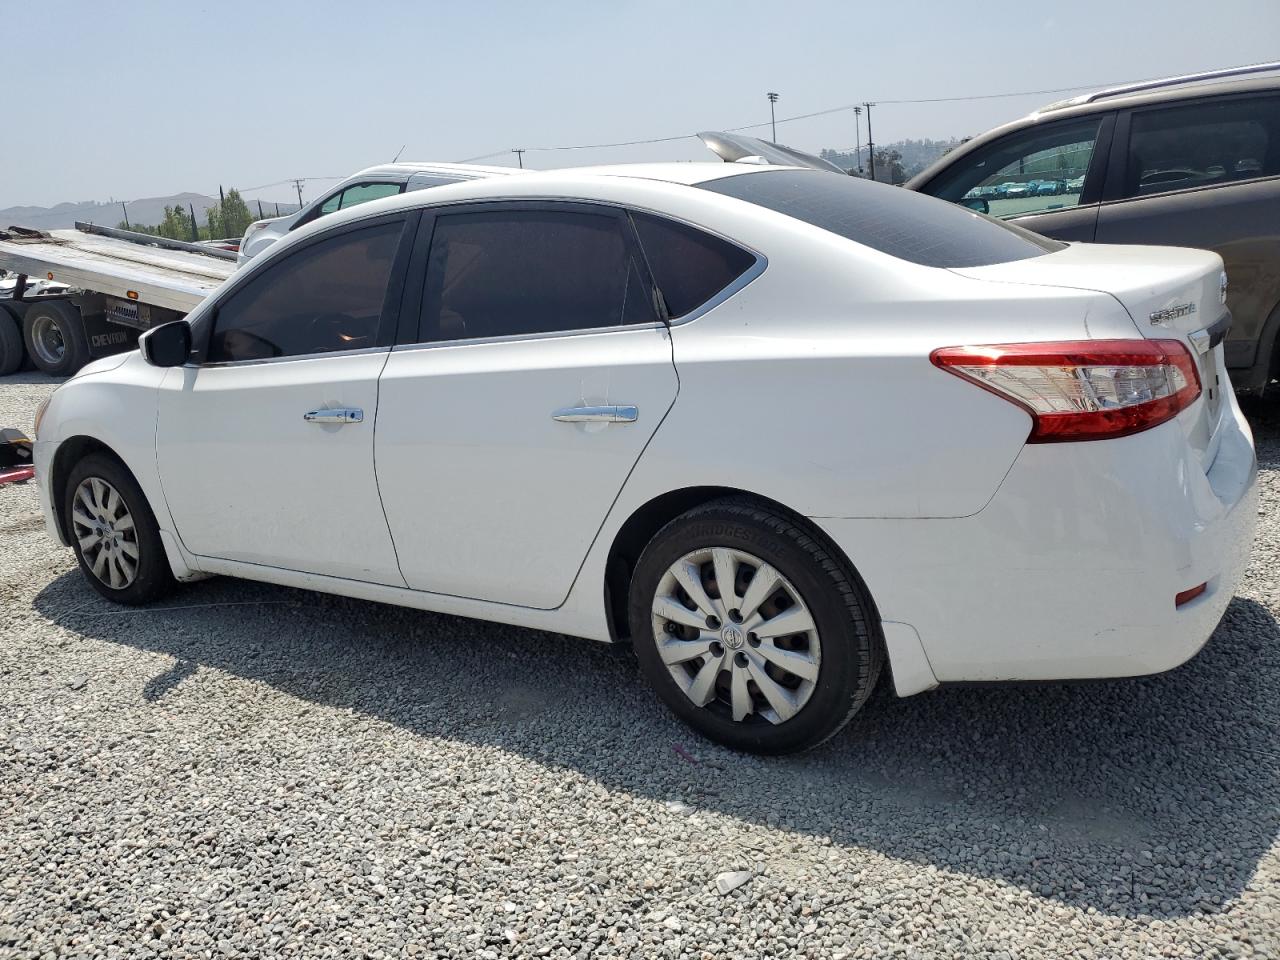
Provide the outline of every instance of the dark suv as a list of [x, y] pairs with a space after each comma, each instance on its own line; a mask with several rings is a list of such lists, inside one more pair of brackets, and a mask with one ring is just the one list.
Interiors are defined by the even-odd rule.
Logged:
[[1276, 72], [1278, 63], [1108, 89], [1055, 104], [968, 141], [907, 183], [906, 187], [958, 203], [1061, 240], [1208, 248], [1223, 256], [1229, 281], [1228, 301], [1235, 322], [1225, 343], [1225, 359], [1238, 392], [1261, 393], [1280, 366], [1280, 77], [1224, 80], [1245, 73]]

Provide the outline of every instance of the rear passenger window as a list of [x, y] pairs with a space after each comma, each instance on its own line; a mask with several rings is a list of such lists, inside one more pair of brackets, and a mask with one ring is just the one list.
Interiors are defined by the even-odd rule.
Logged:
[[1171, 191], [1233, 182], [1280, 174], [1280, 99], [1259, 97], [1240, 100], [1229, 100], [1138, 112], [1132, 115], [1124, 191], [1125, 197], [1139, 197]]
[[648, 264], [665, 302], [669, 316], [674, 319], [686, 315], [716, 296], [752, 266], [756, 259], [754, 255], [723, 240], [682, 224], [637, 212], [633, 217]]
[[285, 357], [377, 346], [379, 321], [403, 224], [401, 220], [343, 233], [312, 244], [273, 263], [218, 305], [205, 362], [213, 363]]
[[616, 215], [542, 209], [441, 215], [436, 219], [426, 276], [419, 337], [423, 342], [528, 335], [657, 322], [652, 295], [623, 232], [623, 221]]

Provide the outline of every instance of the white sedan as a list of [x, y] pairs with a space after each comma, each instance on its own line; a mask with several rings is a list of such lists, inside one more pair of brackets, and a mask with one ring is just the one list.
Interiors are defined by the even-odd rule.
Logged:
[[706, 736], [739, 749], [778, 753], [808, 747], [836, 733], [865, 703], [886, 665], [902, 697], [948, 682], [1120, 677], [1169, 670], [1198, 652], [1223, 614], [1248, 555], [1256, 513], [1254, 446], [1223, 367], [1225, 277], [1216, 254], [1181, 249], [1059, 244], [917, 193], [814, 170], [734, 164], [681, 164], [574, 170], [470, 181], [368, 203], [290, 233], [182, 320], [145, 334], [138, 352], [95, 361], [51, 396], [38, 419], [35, 463], [48, 530], [76, 553], [89, 584], [118, 603], [148, 603], [186, 579], [222, 574], [631, 644], [648, 681], [678, 715]]

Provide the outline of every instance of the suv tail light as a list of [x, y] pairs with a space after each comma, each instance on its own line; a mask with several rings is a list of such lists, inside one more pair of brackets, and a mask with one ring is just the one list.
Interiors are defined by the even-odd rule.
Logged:
[[1194, 402], [1202, 390], [1193, 357], [1181, 340], [1096, 340], [947, 347], [934, 350], [930, 359], [938, 367], [978, 385], [1029, 411], [1035, 424], [1027, 441], [1036, 443], [1089, 440], [1120, 437], [1146, 430], [1170, 419]]

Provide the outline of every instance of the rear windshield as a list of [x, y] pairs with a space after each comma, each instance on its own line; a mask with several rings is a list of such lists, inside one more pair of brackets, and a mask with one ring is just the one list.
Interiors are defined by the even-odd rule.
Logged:
[[1004, 224], [953, 204], [901, 188], [826, 172], [803, 170], [758, 171], [717, 179], [698, 185], [704, 189], [743, 200], [806, 222], [889, 255], [926, 266], [952, 268], [982, 266], [1030, 258], [1064, 248], [1063, 244], [1010, 225]]

